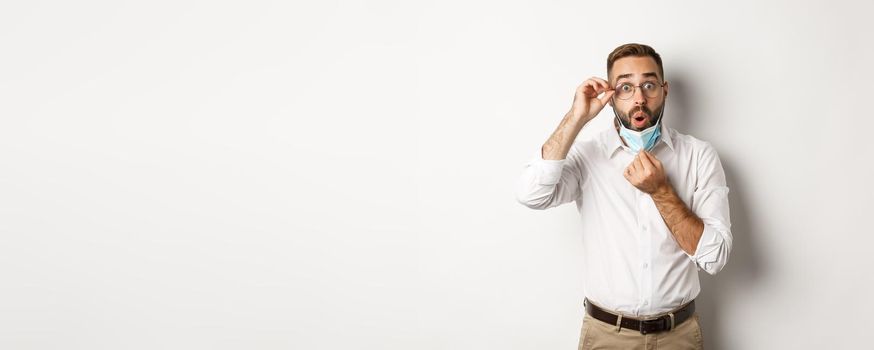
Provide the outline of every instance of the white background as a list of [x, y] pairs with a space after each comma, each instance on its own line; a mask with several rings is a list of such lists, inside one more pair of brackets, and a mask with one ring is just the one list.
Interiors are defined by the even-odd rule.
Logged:
[[[583, 316], [580, 241], [574, 205], [535, 212], [514, 201], [514, 185], [525, 164], [551, 134], [572, 102], [574, 88], [590, 76], [606, 77], [606, 55], [627, 41], [649, 44], [662, 54], [671, 89], [665, 116], [674, 128], [712, 143], [719, 153], [729, 179], [734, 250], [727, 268], [714, 277], [702, 273], [701, 312], [708, 349], [837, 349], [861, 347], [870, 333], [872, 216], [872, 106], [874, 74], [870, 6], [851, 1], [632, 2], [404, 1], [275, 2], [178, 1], [122, 2], [8, 1], [0, 9], [0, 349], [575, 349]], [[613, 113], [607, 108], [580, 134], [583, 139], [606, 127]]]

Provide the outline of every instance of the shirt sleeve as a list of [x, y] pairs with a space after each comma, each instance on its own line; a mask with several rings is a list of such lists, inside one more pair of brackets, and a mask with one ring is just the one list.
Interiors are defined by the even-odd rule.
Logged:
[[584, 178], [582, 168], [582, 160], [576, 145], [574, 143], [565, 159], [557, 160], [543, 160], [541, 150], [537, 151], [536, 155], [527, 162], [517, 183], [516, 196], [518, 202], [532, 209], [543, 210], [576, 200], [581, 196], [581, 189]]
[[724, 171], [716, 151], [710, 144], [705, 142], [698, 160], [698, 182], [692, 199], [691, 210], [704, 222], [704, 229], [694, 255], [687, 254], [696, 264], [699, 270], [703, 269], [712, 276], [717, 273], [727, 264], [732, 246], [732, 235], [730, 229], [730, 216], [728, 194], [729, 190], [727, 186]]

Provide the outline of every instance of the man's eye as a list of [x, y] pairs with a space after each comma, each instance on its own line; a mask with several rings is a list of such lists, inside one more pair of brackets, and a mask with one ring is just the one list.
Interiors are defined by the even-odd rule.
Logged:
[[655, 84], [651, 82], [647, 82], [643, 84], [642, 88], [647, 90], [651, 90], [655, 88]]
[[629, 84], [622, 84], [620, 87], [621, 90], [626, 92], [631, 90], [632, 88], [633, 87]]

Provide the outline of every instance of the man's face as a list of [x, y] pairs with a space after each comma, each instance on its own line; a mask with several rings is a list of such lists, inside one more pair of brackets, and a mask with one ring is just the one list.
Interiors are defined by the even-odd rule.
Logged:
[[[647, 96], [639, 86], [647, 82], [661, 85], [663, 77], [658, 76], [659, 72], [658, 65], [652, 57], [624, 57], [615, 61], [608, 79], [612, 87], [617, 90], [611, 100], [610, 104], [616, 111], [619, 116], [632, 130], [641, 131], [654, 125], [658, 116], [662, 113], [669, 87], [667, 81], [654, 97]], [[619, 98], [619, 88], [624, 82], [635, 86], [632, 97], [624, 100]]]

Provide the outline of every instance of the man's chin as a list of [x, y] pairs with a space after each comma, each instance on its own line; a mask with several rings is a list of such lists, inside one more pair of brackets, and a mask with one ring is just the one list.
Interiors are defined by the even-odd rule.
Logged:
[[652, 119], [651, 117], [647, 117], [647, 118], [642, 126], [638, 126], [633, 119], [626, 119], [624, 122], [629, 126], [628, 129], [639, 132], [651, 127], [653, 124]]

